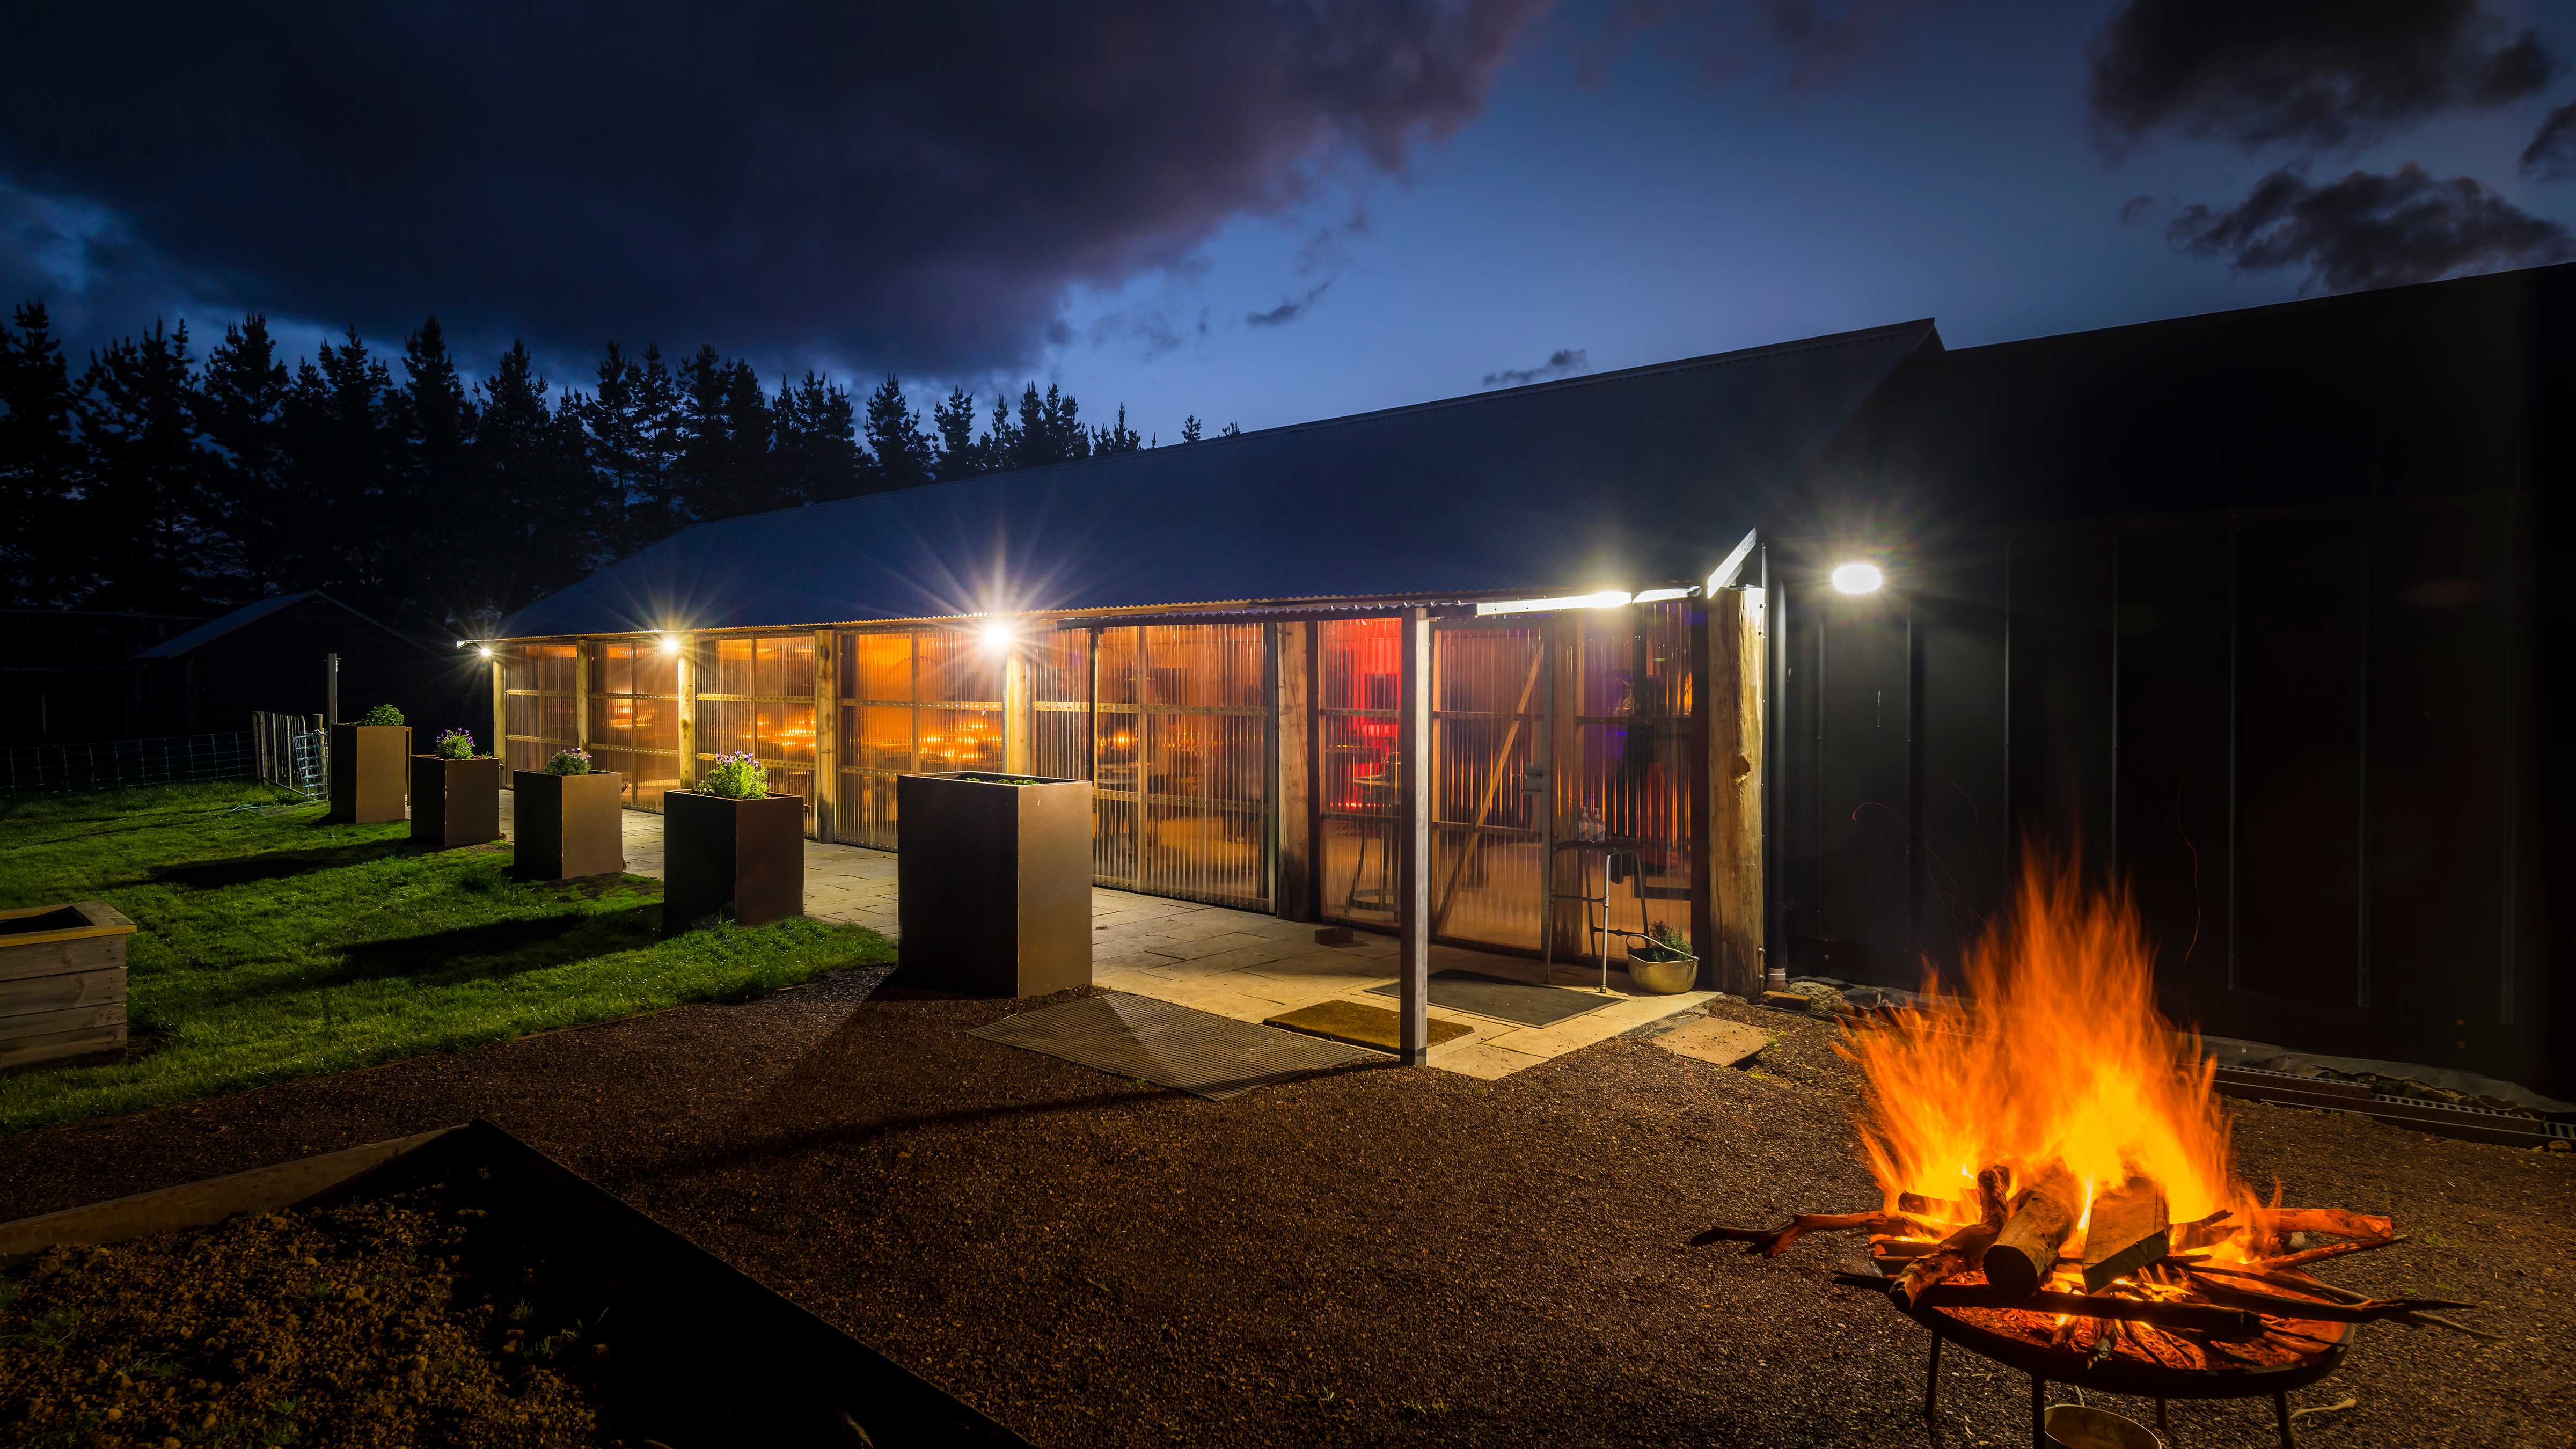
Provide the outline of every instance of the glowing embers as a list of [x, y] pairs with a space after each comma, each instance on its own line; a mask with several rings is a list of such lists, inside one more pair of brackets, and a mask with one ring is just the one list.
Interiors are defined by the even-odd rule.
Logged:
[[1840, 1048], [1865, 1076], [1859, 1133], [1883, 1200], [1876, 1212], [1799, 1216], [1780, 1229], [1715, 1228], [1695, 1241], [1739, 1241], [1772, 1256], [1809, 1231], [1867, 1231], [1875, 1273], [1841, 1280], [1883, 1288], [1901, 1309], [1980, 1352], [2062, 1381], [2150, 1383], [2172, 1373], [2328, 1371], [2355, 1324], [2386, 1318], [2456, 1327], [2429, 1312], [2461, 1305], [2425, 1300], [2378, 1300], [2329, 1286], [2307, 1273], [2309, 1263], [2403, 1242], [2390, 1219], [2332, 1209], [2286, 1209], [2260, 1201], [2234, 1173], [2229, 1126], [2196, 1035], [2177, 1031], [2154, 1007], [2152, 957], [2125, 895], [2088, 890], [2074, 872], [2035, 862], [2025, 872], [2014, 909], [1967, 956], [1962, 995], [1927, 976], [1921, 1006], [1882, 1013], [1849, 1029]]

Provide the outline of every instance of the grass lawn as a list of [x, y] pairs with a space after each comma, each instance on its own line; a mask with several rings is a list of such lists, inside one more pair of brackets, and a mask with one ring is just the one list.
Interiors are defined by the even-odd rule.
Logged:
[[866, 929], [799, 919], [747, 930], [724, 926], [661, 939], [661, 882], [627, 874], [549, 885], [514, 880], [507, 844], [439, 851], [413, 848], [407, 824], [326, 825], [321, 805], [277, 803], [286, 796], [257, 785], [225, 784], [0, 802], [0, 908], [94, 899], [110, 902], [140, 927], [129, 943], [130, 1052], [123, 1063], [0, 1074], [0, 1133], [145, 1108], [293, 1077], [325, 1073], [696, 1001], [774, 990], [834, 969], [891, 961], [892, 945]]

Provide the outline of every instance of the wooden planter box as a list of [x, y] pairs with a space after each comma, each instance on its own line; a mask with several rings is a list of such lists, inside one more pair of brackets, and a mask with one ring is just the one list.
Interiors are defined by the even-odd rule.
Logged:
[[618, 771], [566, 776], [523, 770], [513, 772], [514, 806], [514, 859], [517, 872], [534, 879], [557, 880], [625, 870], [622, 836], [622, 780]]
[[711, 916], [728, 915], [740, 925], [752, 926], [804, 914], [804, 799], [792, 794], [745, 800], [671, 789], [662, 798], [666, 826], [664, 932], [674, 935]]
[[87, 902], [0, 911], [0, 1069], [122, 1051], [126, 1043], [126, 938], [138, 928], [105, 902]]
[[432, 1189], [449, 1202], [470, 1202], [498, 1239], [546, 1265], [553, 1285], [598, 1307], [591, 1321], [613, 1351], [591, 1379], [628, 1442], [780, 1446], [873, 1444], [883, 1449], [1027, 1449], [1026, 1440], [793, 1303], [487, 1120], [473, 1122], [0, 1224], [0, 1267], [10, 1267], [56, 1245], [116, 1245], [157, 1233], [212, 1227], [231, 1217]]
[[898, 781], [900, 961], [907, 985], [986, 996], [1034, 996], [1090, 984], [1092, 971], [1091, 890], [1092, 787], [1089, 781], [1042, 779], [1023, 785], [997, 782], [1030, 777], [979, 771], [901, 776]]
[[500, 839], [499, 804], [501, 765], [499, 758], [448, 759], [432, 755], [413, 755], [410, 762], [411, 838], [441, 848], [478, 844]]
[[346, 823], [374, 823], [404, 819], [410, 750], [410, 727], [334, 724], [330, 727], [328, 820]]

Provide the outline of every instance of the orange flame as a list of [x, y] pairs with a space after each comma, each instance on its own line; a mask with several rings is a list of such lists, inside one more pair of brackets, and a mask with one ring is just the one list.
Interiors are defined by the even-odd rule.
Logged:
[[2088, 890], [2074, 869], [2033, 858], [2024, 871], [2014, 911], [1990, 927], [1964, 961], [1965, 997], [1949, 992], [1927, 962], [1924, 1005], [1848, 1035], [1841, 1049], [1863, 1071], [1869, 1090], [1858, 1121], [1865, 1151], [1892, 1210], [1899, 1192], [1974, 1202], [1979, 1169], [2003, 1165], [2019, 1183], [2059, 1163], [2085, 1185], [2087, 1217], [2094, 1194], [2140, 1175], [2158, 1182], [2176, 1223], [2228, 1208], [2246, 1223], [2257, 1200], [2235, 1174], [2229, 1122], [2212, 1087], [2215, 1064], [2203, 1054], [2197, 1032], [2178, 1032], [2154, 1004], [2153, 958], [2126, 892]]

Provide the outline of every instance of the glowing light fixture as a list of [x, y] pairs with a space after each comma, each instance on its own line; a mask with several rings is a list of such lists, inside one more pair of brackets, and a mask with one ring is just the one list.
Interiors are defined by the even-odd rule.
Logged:
[[1876, 592], [1884, 584], [1884, 576], [1879, 567], [1872, 563], [1855, 561], [1835, 566], [1830, 575], [1830, 582], [1836, 590], [1848, 595], [1861, 595]]
[[477, 646], [477, 651], [480, 656], [485, 658], [489, 658], [493, 657], [494, 652], [490, 646], [486, 645]]
[[681, 642], [678, 636], [674, 634], [665, 634], [660, 637], [660, 650], [666, 655], [675, 655], [680, 652]]
[[1009, 622], [1001, 620], [993, 620], [982, 625], [979, 631], [979, 640], [987, 651], [999, 653], [1007, 650], [1015, 639], [1015, 630]]

